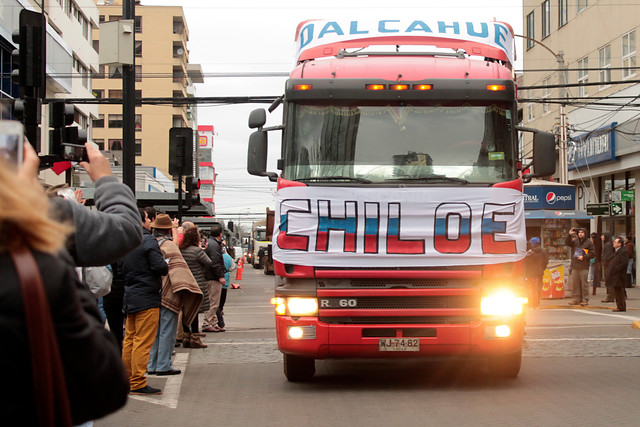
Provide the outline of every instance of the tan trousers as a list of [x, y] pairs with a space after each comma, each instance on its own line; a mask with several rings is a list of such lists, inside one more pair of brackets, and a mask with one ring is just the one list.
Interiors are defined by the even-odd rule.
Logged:
[[130, 390], [136, 390], [144, 387], [148, 384], [145, 375], [150, 355], [150, 351], [154, 343], [156, 337], [159, 321], [159, 308], [152, 308], [135, 313], [127, 314], [126, 321], [126, 329], [123, 344], [123, 349], [122, 358], [129, 378], [130, 386]]
[[216, 281], [207, 281], [207, 284], [209, 292], [209, 302], [210, 300], [209, 308], [204, 314], [203, 328], [213, 327], [217, 325], [217, 311], [220, 303], [220, 299], [222, 287], [222, 285], [219, 281], [215, 280]]

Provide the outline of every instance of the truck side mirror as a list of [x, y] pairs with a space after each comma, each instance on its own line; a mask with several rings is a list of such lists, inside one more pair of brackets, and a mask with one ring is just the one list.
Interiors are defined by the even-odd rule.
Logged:
[[533, 143], [533, 161], [535, 173], [534, 172], [533, 177], [545, 177], [553, 175], [556, 170], [556, 160], [555, 149], [556, 143], [554, 134], [547, 132], [538, 132], [534, 134]]
[[259, 130], [251, 134], [249, 140], [247, 163], [247, 170], [251, 175], [262, 176], [267, 176], [272, 181], [277, 181], [278, 176], [275, 172], [266, 172], [268, 151], [267, 135], [266, 131]]
[[249, 128], [253, 129], [257, 128], [261, 128], [266, 122], [266, 111], [263, 109], [256, 109], [251, 112], [249, 117], [248, 124]]

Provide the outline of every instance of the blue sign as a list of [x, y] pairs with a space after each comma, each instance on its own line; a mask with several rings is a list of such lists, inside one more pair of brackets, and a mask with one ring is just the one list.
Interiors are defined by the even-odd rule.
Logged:
[[524, 186], [524, 200], [525, 210], [547, 209], [560, 210], [575, 210], [575, 187], [571, 186]]
[[569, 145], [567, 154], [569, 160], [568, 169], [572, 170], [592, 165], [616, 160], [615, 151], [615, 132], [614, 127], [618, 125], [616, 121], [610, 125], [604, 128], [597, 129], [591, 132], [580, 135], [576, 138], [571, 139], [575, 142]]

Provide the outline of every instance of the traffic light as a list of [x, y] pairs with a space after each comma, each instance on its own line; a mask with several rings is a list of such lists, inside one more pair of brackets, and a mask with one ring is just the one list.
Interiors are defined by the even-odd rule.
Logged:
[[64, 160], [78, 161], [82, 160], [83, 154], [83, 146], [87, 139], [87, 135], [86, 130], [73, 126], [73, 127], [68, 126], [74, 123], [74, 109], [73, 105], [60, 101], [50, 103], [50, 110], [49, 125], [53, 128], [50, 132], [50, 154], [55, 155]]
[[186, 127], [174, 127], [170, 129], [169, 142], [169, 173], [174, 176], [188, 176], [193, 174], [193, 129]]
[[185, 184], [186, 204], [188, 208], [192, 207], [195, 204], [199, 204], [200, 200], [199, 190], [200, 188], [200, 179], [190, 176], [185, 178]]
[[[40, 97], [39, 95], [44, 94], [45, 84], [46, 79], [45, 75], [46, 69], [46, 45], [45, 30], [46, 22], [44, 14], [24, 9], [20, 11], [19, 20], [19, 30], [12, 34], [13, 42], [19, 45], [19, 48], [13, 51], [14, 67], [12, 71], [12, 76], [14, 80], [20, 87], [22, 96], [31, 97]], [[41, 89], [41, 94], [36, 93], [37, 89]]]

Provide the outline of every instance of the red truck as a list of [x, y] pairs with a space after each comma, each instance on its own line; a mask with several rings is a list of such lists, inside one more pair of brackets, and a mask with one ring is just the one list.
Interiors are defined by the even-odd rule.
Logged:
[[[275, 298], [277, 340], [284, 357], [284, 373], [289, 381], [307, 381], [314, 375], [316, 358], [387, 358], [449, 356], [486, 358], [492, 375], [515, 378], [520, 370], [526, 300], [523, 285], [523, 261], [526, 249], [522, 184], [534, 176], [551, 176], [555, 170], [555, 140], [552, 134], [517, 126], [518, 109], [513, 69], [514, 47], [512, 28], [501, 22], [427, 21], [409, 19], [369, 21], [305, 21], [296, 31], [297, 64], [286, 83], [284, 96], [271, 107], [284, 103], [283, 125], [265, 128], [266, 110], [255, 110], [249, 117], [249, 127], [256, 129], [249, 141], [248, 172], [277, 182], [277, 197], [272, 249], [276, 275]], [[267, 131], [282, 130], [280, 173], [267, 171]], [[534, 132], [532, 163], [523, 167], [517, 138], [521, 131]], [[522, 172], [534, 165], [536, 174]]]

